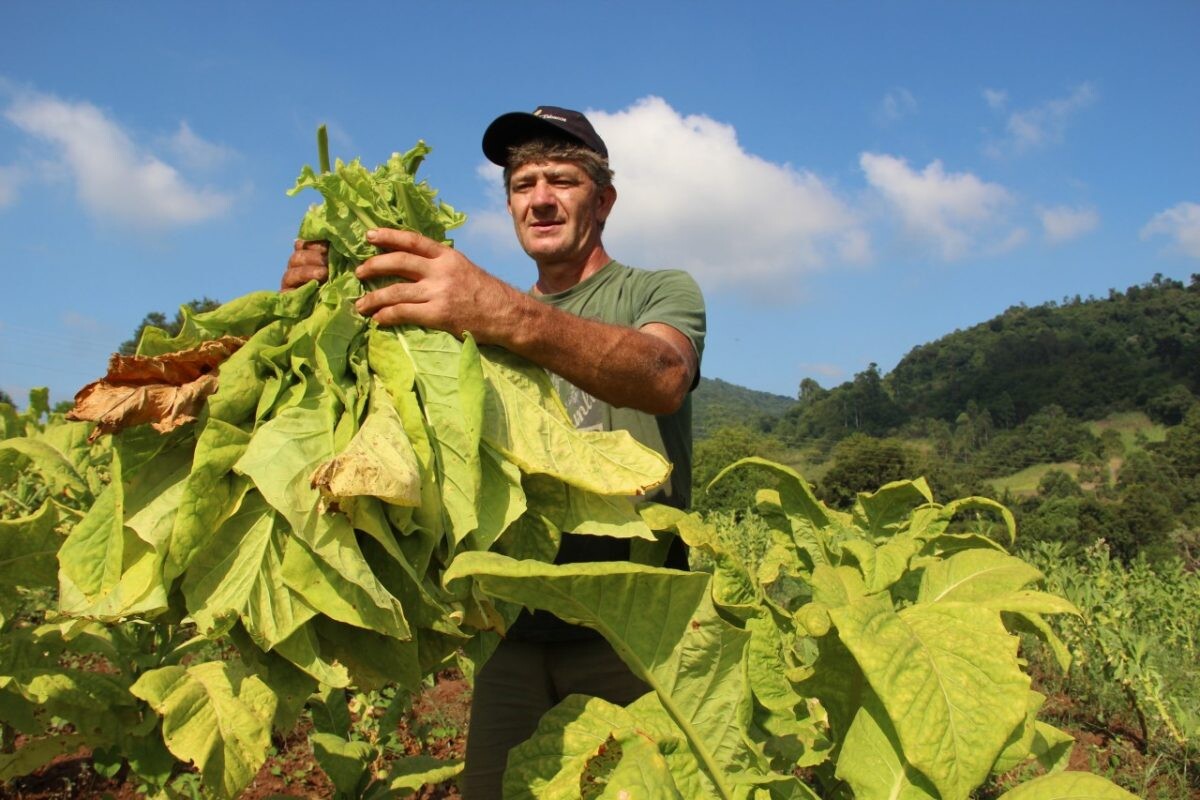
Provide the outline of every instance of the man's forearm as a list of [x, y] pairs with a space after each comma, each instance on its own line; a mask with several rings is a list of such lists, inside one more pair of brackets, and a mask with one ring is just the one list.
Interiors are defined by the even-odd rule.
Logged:
[[405, 278], [369, 292], [356, 301], [356, 309], [382, 325], [415, 324], [440, 329], [459, 335], [468, 330], [480, 343], [502, 346], [557, 374], [605, 403], [655, 414], [673, 413], [683, 403], [698, 368], [698, 357], [689, 338], [669, 325], [652, 323], [637, 329], [584, 319], [544, 303], [485, 272], [459, 252], [411, 232], [379, 229], [368, 232], [368, 239], [384, 251], [362, 263], [355, 272], [361, 281], [384, 276]]
[[600, 400], [619, 407], [626, 407], [653, 414], [669, 414], [679, 408], [691, 387], [696, 368], [696, 357], [690, 341], [682, 333], [664, 324], [654, 324], [637, 329], [585, 319], [526, 297], [518, 306], [510, 327], [499, 344], [557, 374]]

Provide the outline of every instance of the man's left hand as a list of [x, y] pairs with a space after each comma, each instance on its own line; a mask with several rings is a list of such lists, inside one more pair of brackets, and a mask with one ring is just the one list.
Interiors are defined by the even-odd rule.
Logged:
[[483, 270], [458, 251], [414, 232], [390, 229], [374, 229], [367, 233], [367, 240], [383, 252], [364, 261], [355, 272], [360, 281], [387, 276], [406, 279], [368, 293], [357, 301], [356, 310], [383, 325], [413, 324], [449, 332], [457, 336], [469, 331], [479, 343], [504, 344], [518, 317], [520, 304], [527, 298], [521, 292]]

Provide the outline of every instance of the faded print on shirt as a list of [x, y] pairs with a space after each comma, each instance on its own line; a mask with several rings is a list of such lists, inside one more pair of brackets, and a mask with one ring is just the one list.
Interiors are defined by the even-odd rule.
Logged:
[[551, 376], [553, 384], [568, 413], [570, 420], [576, 429], [584, 431], [600, 431], [607, 430], [605, 410], [606, 405], [588, 393], [552, 372]]

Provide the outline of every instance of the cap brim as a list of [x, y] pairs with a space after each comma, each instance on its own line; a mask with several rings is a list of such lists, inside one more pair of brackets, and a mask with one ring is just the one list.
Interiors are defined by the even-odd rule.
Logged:
[[579, 138], [558, 126], [527, 112], [511, 112], [496, 118], [486, 130], [483, 137], [482, 146], [483, 151], [488, 160], [500, 166], [506, 166], [509, 147], [542, 136], [569, 140], [584, 144]]

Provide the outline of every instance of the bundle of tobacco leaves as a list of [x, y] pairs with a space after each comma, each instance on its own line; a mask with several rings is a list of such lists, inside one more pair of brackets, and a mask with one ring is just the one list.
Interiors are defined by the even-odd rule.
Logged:
[[365, 291], [352, 270], [374, 252], [364, 234], [374, 226], [410, 229], [447, 244], [446, 232], [465, 220], [413, 174], [430, 149], [422, 142], [371, 171], [355, 160], [316, 172], [305, 166], [291, 194], [312, 187], [325, 198], [302, 219], [300, 237], [329, 242], [330, 279], [289, 292], [255, 292], [203, 313], [188, 313], [178, 336], [147, 328], [135, 357], [114, 357], [108, 376], [81, 392], [74, 416], [98, 421], [97, 434], [112, 433], [112, 479], [60, 550], [60, 603], [63, 614], [80, 620], [175, 619], [194, 623], [200, 637], [229, 637], [277, 698], [305, 698], [315, 682], [324, 687], [368, 687], [391, 681], [410, 689], [459, 652], [481, 655], [518, 609], [493, 603], [469, 586], [446, 590], [440, 576], [459, 553], [492, 549], [521, 558], [551, 559], [563, 530], [649, 539], [654, 536], [636, 513], [632, 499], [666, 479], [669, 463], [625, 434], [574, 430], [545, 371], [501, 349], [477, 347], [472, 339], [412, 326], [383, 328], [357, 313], [352, 302]]

